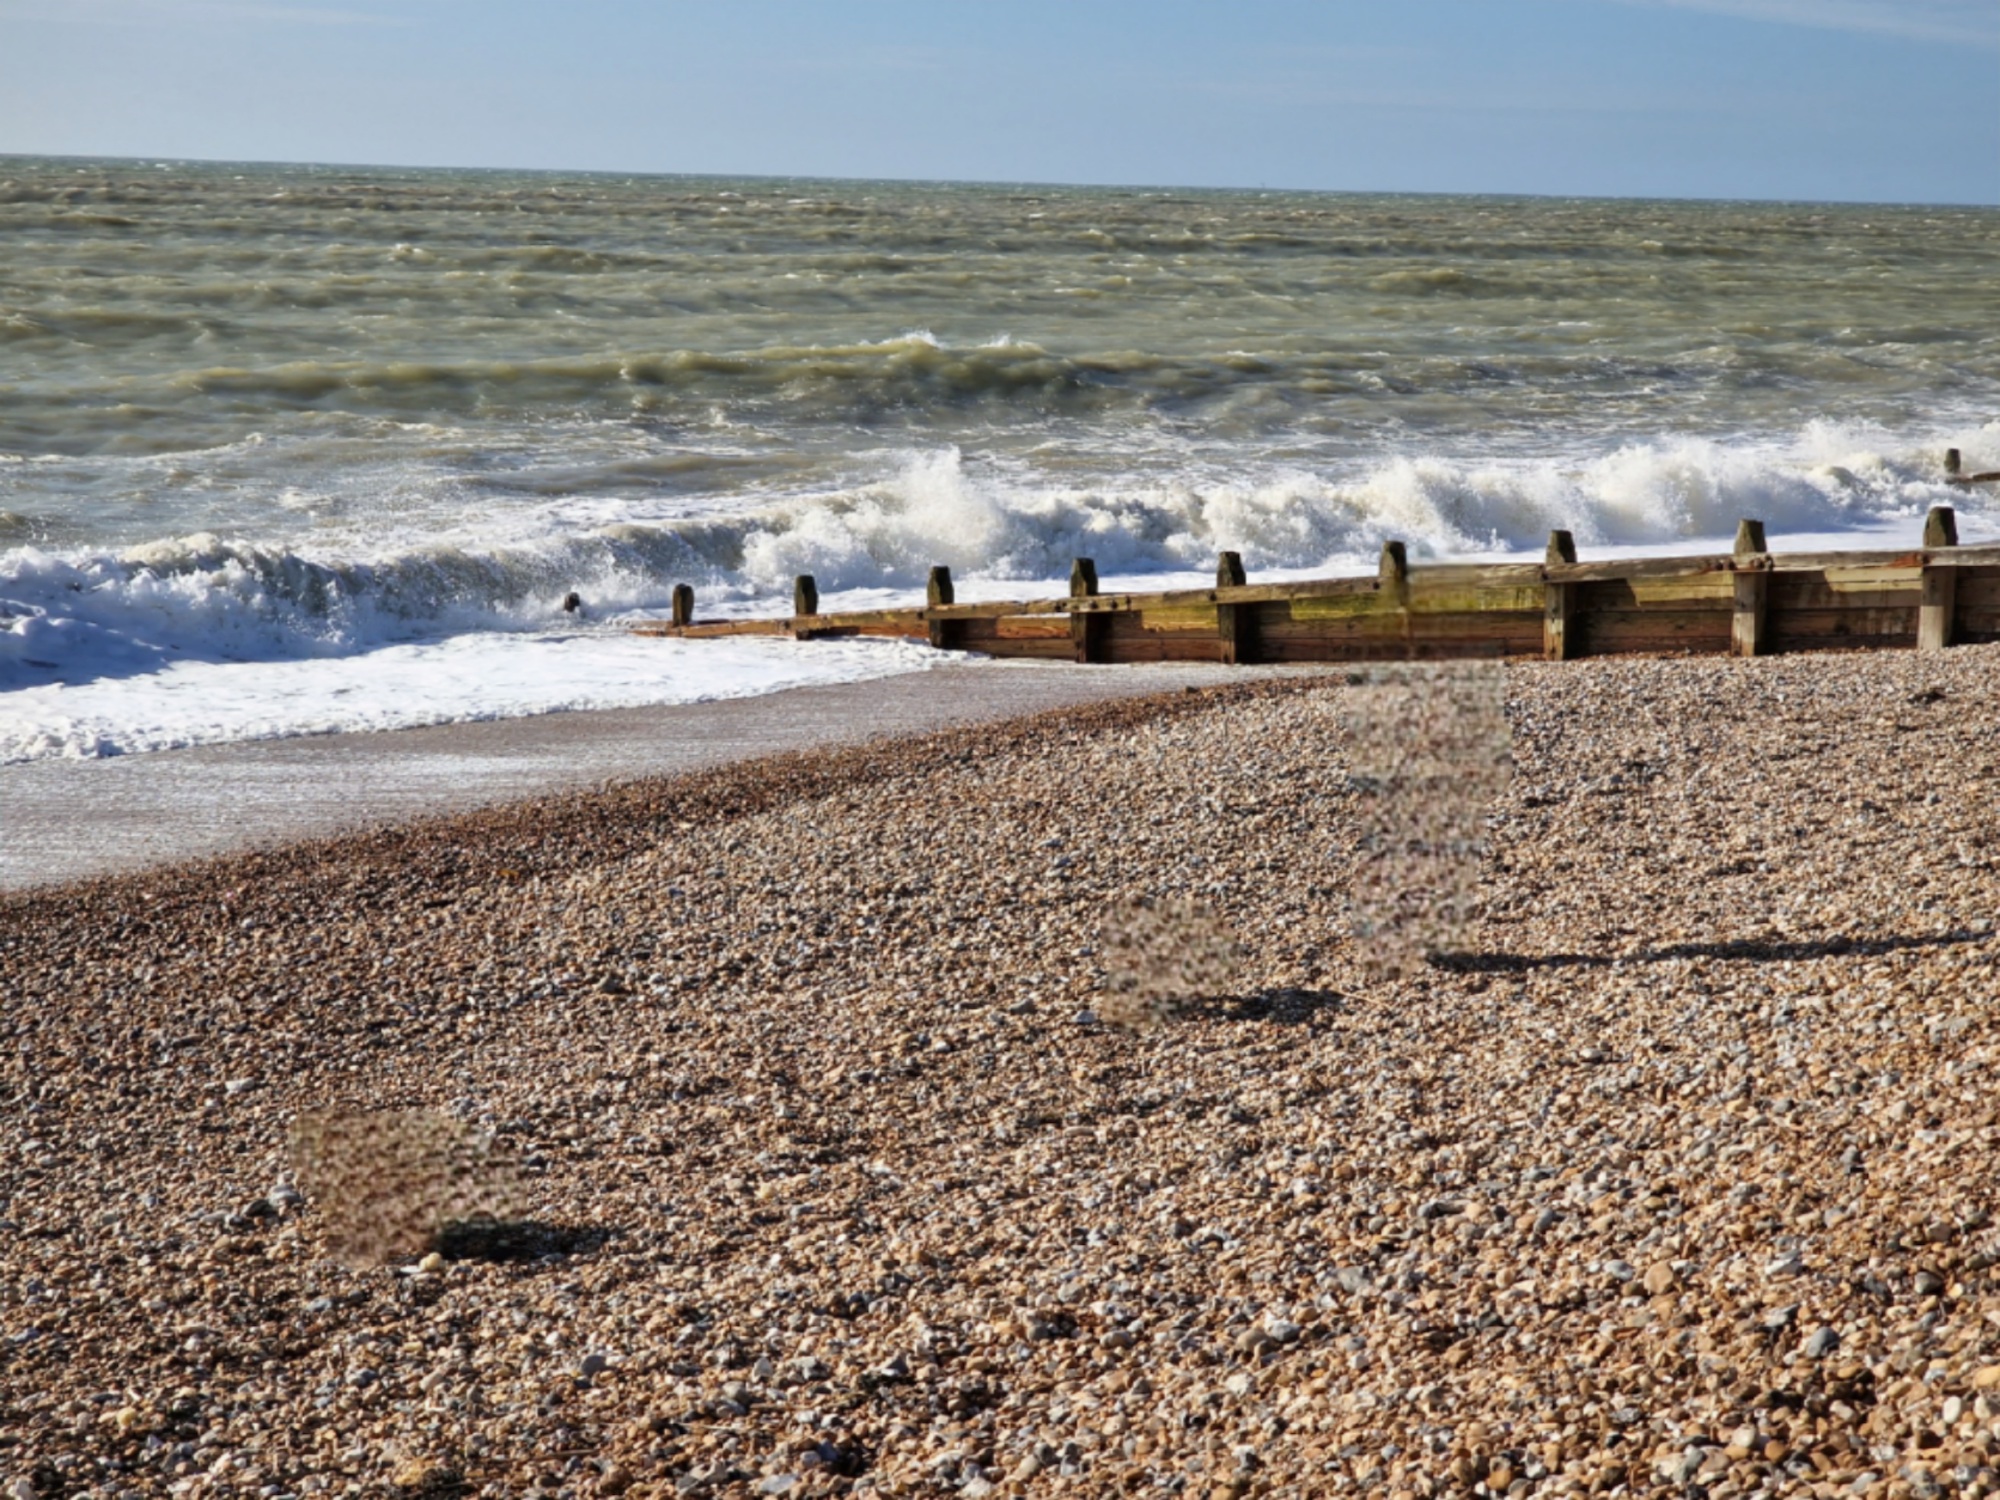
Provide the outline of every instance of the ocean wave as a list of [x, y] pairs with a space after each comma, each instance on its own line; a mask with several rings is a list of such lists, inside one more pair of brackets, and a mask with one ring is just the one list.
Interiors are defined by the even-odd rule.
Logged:
[[[0, 689], [150, 671], [175, 660], [270, 660], [341, 655], [471, 631], [532, 630], [560, 622], [564, 596], [580, 592], [596, 619], [665, 607], [674, 583], [695, 583], [707, 605], [781, 608], [795, 574], [813, 573], [824, 596], [850, 590], [919, 590], [931, 565], [945, 563], [962, 579], [1017, 583], [1026, 592], [1060, 587], [1074, 556], [1093, 556], [1101, 573], [1139, 576], [1207, 569], [1220, 549], [1239, 550], [1251, 570], [1365, 570], [1386, 538], [1401, 537], [1418, 557], [1539, 551], [1551, 527], [1567, 527], [1587, 550], [1728, 539], [1742, 515], [1763, 518], [1775, 535], [1875, 530], [1920, 516], [1930, 503], [1958, 503], [1971, 533], [1999, 521], [1988, 500], [1944, 487], [1927, 450], [1899, 455], [1835, 424], [1809, 426], [1783, 452], [1690, 439], [1622, 447], [1580, 463], [1468, 464], [1430, 457], [1393, 458], [1347, 478], [1277, 465], [1245, 478], [1213, 473], [1075, 483], [1019, 462], [969, 458], [953, 447], [889, 455], [875, 475], [835, 489], [771, 499], [731, 511], [668, 517], [621, 505], [549, 510], [537, 535], [512, 518], [505, 542], [463, 524], [448, 542], [435, 535], [381, 544], [364, 556], [313, 556], [309, 550], [194, 534], [114, 552], [0, 551]], [[2000, 424], [1959, 439], [1973, 463], [2000, 464]]]

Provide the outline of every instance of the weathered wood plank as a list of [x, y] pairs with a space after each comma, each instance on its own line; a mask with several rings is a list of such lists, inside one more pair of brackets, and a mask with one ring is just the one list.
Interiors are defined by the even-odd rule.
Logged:
[[1003, 616], [989, 621], [979, 622], [988, 626], [993, 638], [1005, 640], [1058, 640], [1068, 642], [1072, 640], [1070, 620], [1066, 617], [1036, 616]]
[[2000, 571], [1957, 569], [1957, 600], [1961, 609], [2000, 608]]
[[1700, 579], [1678, 580], [1601, 580], [1573, 585], [1583, 611], [1592, 613], [1603, 611], [1641, 613], [1651, 611], [1682, 613], [1706, 609], [1726, 615], [1733, 606], [1735, 575], [1726, 573]]
[[1099, 622], [1105, 633], [1103, 645], [1104, 660], [1114, 663], [1181, 661], [1217, 662], [1220, 658], [1220, 645], [1212, 625], [1202, 633], [1165, 632], [1148, 629], [1143, 614], [1127, 613], [1105, 617]]
[[1772, 607], [1767, 616], [1769, 646], [1774, 652], [1835, 649], [1853, 649], [1865, 646], [1908, 646], [1916, 641], [1917, 617], [1914, 605], [1876, 608], [1810, 608], [1780, 611]]
[[1824, 574], [1804, 573], [1772, 573], [1767, 606], [1774, 612], [1799, 609], [1831, 610], [1897, 608], [1914, 609], [1918, 601], [1921, 574], [1913, 569], [1906, 578], [1902, 570], [1848, 574], [1838, 583], [1830, 583]]
[[1729, 607], [1734, 598], [1736, 574], [1715, 573], [1673, 578], [1638, 578], [1629, 582], [1630, 595], [1636, 607], [1685, 607], [1691, 603], [1708, 602], [1719, 608]]
[[1574, 565], [1544, 564], [1543, 573], [1546, 581], [1579, 583], [1696, 576], [1707, 573], [1728, 573], [1732, 566], [1730, 558], [1719, 556], [1668, 558], [1643, 557], [1604, 561], [1580, 562]]
[[644, 636], [698, 639], [737, 636], [786, 636], [792, 633], [791, 618], [773, 619], [737, 619], [696, 622], [686, 627], [675, 627], [668, 623], [652, 622], [633, 627], [633, 633]]
[[1542, 639], [1542, 612], [1538, 610], [1456, 615], [1425, 615], [1387, 610], [1372, 616], [1304, 620], [1278, 619], [1262, 627], [1260, 634], [1267, 650], [1279, 641], [1376, 642], [1420, 641], [1435, 642], [1463, 641], [1469, 645], [1502, 642], [1523, 654], [1540, 654]]
[[1149, 632], [1168, 633], [1199, 633], [1213, 638], [1218, 632], [1218, 614], [1221, 606], [1167, 606], [1147, 608], [1135, 613], [1142, 629]]
[[[1832, 567], [1820, 571], [1818, 577], [1832, 594], [1859, 594], [1906, 593], [1913, 597], [1920, 591], [1922, 575], [1926, 570], [1921, 566], [1890, 566], [1886, 567]], [[1784, 576], [1788, 581], [1813, 575], [1787, 571]]]
[[1727, 652], [1730, 646], [1732, 612], [1727, 610], [1632, 611], [1604, 610], [1586, 614], [1580, 622], [1580, 649], [1584, 656], [1627, 652]]
[[1407, 607], [1414, 612], [1428, 613], [1541, 610], [1545, 585], [1539, 578], [1521, 586], [1464, 586], [1433, 579], [1423, 573], [1414, 573], [1408, 584]]

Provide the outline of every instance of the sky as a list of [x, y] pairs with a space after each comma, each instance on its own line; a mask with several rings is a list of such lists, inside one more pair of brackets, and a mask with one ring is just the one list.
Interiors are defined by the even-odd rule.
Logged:
[[727, 174], [1438, 192], [2000, 203], [2000, 0], [310, 0], [0, 0], [0, 153]]

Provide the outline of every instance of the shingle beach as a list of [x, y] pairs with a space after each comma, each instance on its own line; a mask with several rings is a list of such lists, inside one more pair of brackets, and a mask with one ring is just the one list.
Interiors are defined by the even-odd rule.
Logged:
[[[1514, 773], [1492, 810], [1481, 920], [1458, 958], [1382, 979], [1346, 934], [1357, 797], [1340, 726], [1346, 675], [1221, 686], [738, 766], [0, 900], [0, 1495], [893, 1495], [1984, 1494], [2000, 1488], [2000, 1003], [2000, 646], [1946, 653], [1508, 665]], [[326, 1206], [288, 1187], [286, 1134], [306, 1111], [421, 1107], [486, 1132], [517, 1166], [525, 1222], [370, 1269], [335, 1264]], [[1195, 899], [1230, 923], [1247, 952], [1237, 989], [1136, 1034], [1096, 1018], [1105, 912], [1134, 894]]]

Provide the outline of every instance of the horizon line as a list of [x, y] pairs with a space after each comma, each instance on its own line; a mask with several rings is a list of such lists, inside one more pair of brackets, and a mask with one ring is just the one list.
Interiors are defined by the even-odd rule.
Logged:
[[1113, 181], [1064, 181], [1026, 178], [967, 178], [568, 167], [539, 167], [422, 163], [317, 161], [154, 154], [134, 155], [0, 150], [0, 160], [107, 163], [141, 166], [182, 165], [379, 172], [447, 172], [580, 177], [645, 178], [726, 182], [810, 182], [830, 184], [1170, 193], [1267, 194], [1374, 197], [1514, 199], [1559, 202], [1691, 203], [1810, 207], [1911, 208], [2000, 210], [2000, 201], [1742, 196], [1631, 192], [1627, 193], [1502, 189], [1349, 188]]

